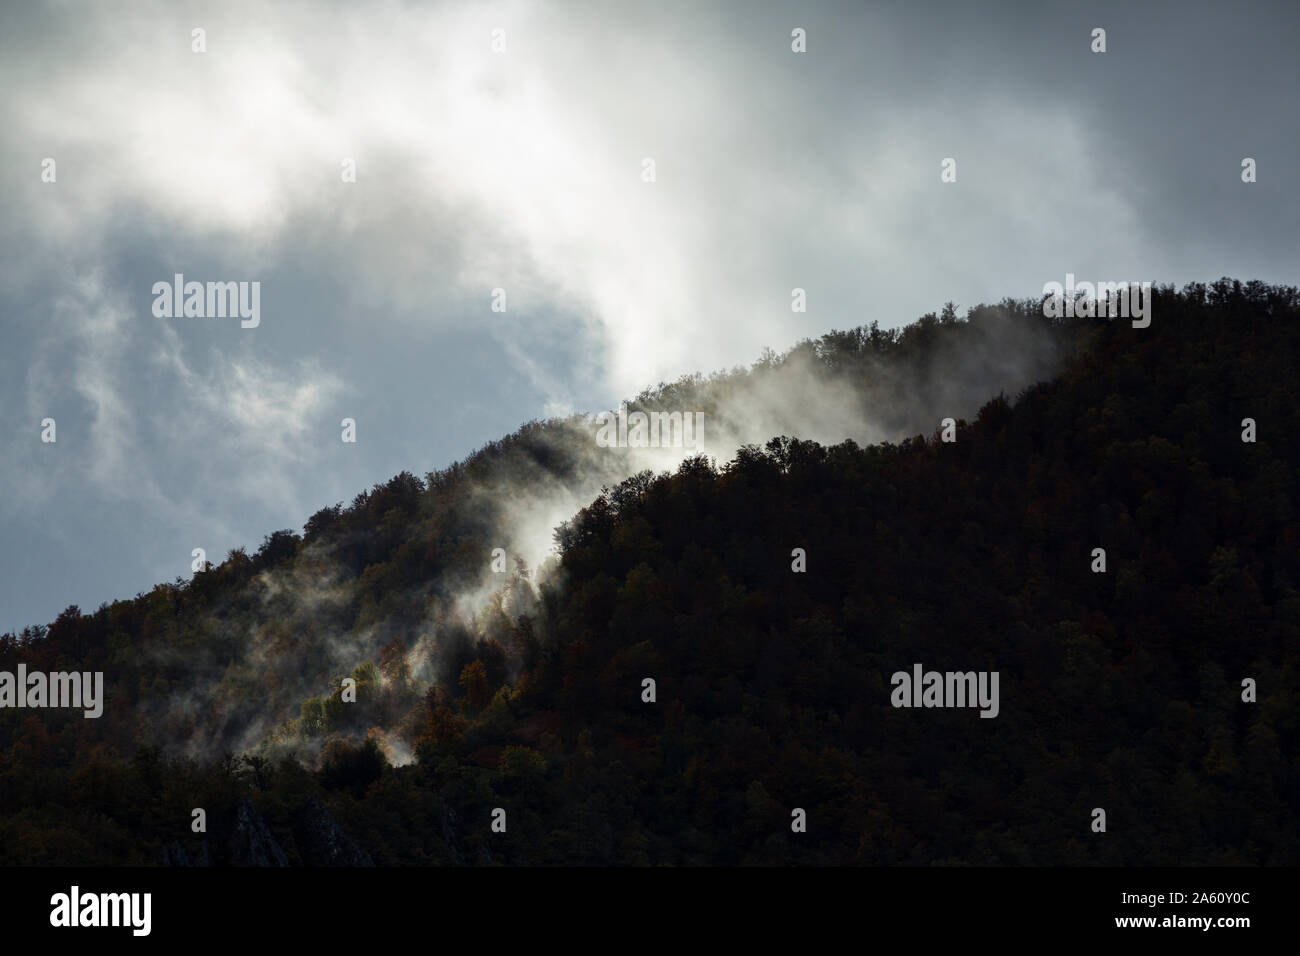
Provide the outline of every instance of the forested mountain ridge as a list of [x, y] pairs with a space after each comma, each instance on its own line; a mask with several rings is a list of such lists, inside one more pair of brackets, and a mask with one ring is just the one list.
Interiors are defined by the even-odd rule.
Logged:
[[[829, 335], [741, 372], [686, 380], [642, 393], [634, 408], [703, 409], [724, 436], [761, 435], [793, 382], [815, 414], [847, 396], [865, 439], [823, 446], [779, 428], [718, 457], [688, 456], [670, 474], [644, 470], [594, 493], [643, 461], [630, 450], [592, 448], [589, 420], [538, 422], [423, 481], [406, 473], [263, 543], [183, 582], [0, 640], [0, 668], [104, 670], [109, 699], [98, 721], [65, 711], [0, 710], [0, 841], [5, 863], [325, 862], [312, 835], [338, 821], [355, 846], [343, 862], [410, 863], [947, 863], [1294, 864], [1299, 857], [1295, 752], [1300, 563], [1295, 505], [1300, 347], [1297, 290], [1223, 281], [1156, 293], [1149, 329], [1112, 319], [1046, 320], [1035, 302], [928, 317], [898, 333], [872, 326]], [[893, 708], [889, 676], [918, 662], [943, 670], [998, 670], [1002, 708], [990, 721], [969, 710]], [[493, 573], [490, 554], [529, 510], [557, 531], [558, 559]], [[189, 831], [191, 808], [206, 807], [212, 825], [204, 838]], [[247, 854], [250, 830], [282, 851]], [[957, 417], [955, 442], [937, 440], [940, 418]], [[344, 675], [357, 680], [356, 704], [336, 692]], [[807, 812], [807, 833], [791, 833], [791, 809]], [[983, 371], [987, 401], [964, 408]], [[1106, 808], [1108, 832], [1091, 832], [1090, 813]], [[489, 828], [496, 807], [509, 815], [505, 834]], [[1242, 679], [1258, 683], [1258, 701], [1242, 701]], [[536, 485], [541, 508], [511, 495]], [[807, 571], [792, 572], [792, 550], [804, 549]], [[1244, 418], [1256, 422], [1258, 441], [1242, 441]], [[1094, 548], [1106, 549], [1106, 572], [1093, 572]], [[644, 678], [655, 679], [656, 702], [642, 702]]]

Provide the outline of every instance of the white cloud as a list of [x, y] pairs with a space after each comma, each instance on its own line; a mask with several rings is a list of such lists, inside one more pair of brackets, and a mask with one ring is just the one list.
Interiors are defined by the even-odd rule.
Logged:
[[[64, 157], [59, 189], [76, 198], [48, 216], [48, 188], [34, 181], [23, 189], [27, 224], [53, 241], [87, 243], [126, 218], [140, 217], [150, 229], [212, 244], [224, 261], [264, 272], [286, 254], [308, 255], [324, 277], [344, 270], [370, 321], [487, 322], [490, 289], [506, 287], [516, 316], [548, 308], [573, 316], [597, 353], [592, 378], [611, 395], [628, 394], [662, 378], [752, 359], [764, 345], [782, 346], [805, 334], [878, 316], [889, 325], [908, 316], [891, 312], [917, 293], [903, 281], [960, 258], [968, 271], [964, 286], [996, 284], [980, 268], [1001, 255], [971, 256], [972, 235], [1009, 228], [1028, 249], [1059, 233], [1059, 219], [1039, 216], [1043, 189], [1077, 194], [1061, 211], [1068, 216], [1097, 201], [1097, 187], [1078, 155], [1025, 179], [1037, 160], [1056, 155], [1052, 140], [1035, 137], [1048, 123], [1077, 143], [1070, 118], [980, 103], [966, 114], [919, 115], [896, 93], [870, 90], [817, 102], [819, 74], [795, 71], [785, 42], [738, 50], [729, 24], [666, 15], [626, 23], [612, 13], [569, 5], [506, 2], [471, 6], [323, 8], [313, 5], [232, 4], [204, 11], [209, 53], [190, 52], [191, 14], [162, 3], [87, 15], [82, 29], [99, 34], [90, 54], [51, 76], [18, 71], [14, 135], [32, 151]], [[937, 191], [937, 163], [951, 144], [983, 137], [992, 129], [1032, 132], [1015, 140], [1024, 162], [966, 173], [957, 189], [987, 198], [967, 227], [960, 256], [925, 243], [939, 223], [914, 221], [916, 203]], [[788, 299], [793, 286], [809, 288], [810, 315], [792, 315]], [[338, 171], [343, 157], [357, 161], [358, 183], [343, 185]], [[506, 28], [507, 53], [490, 51], [490, 30]], [[658, 182], [641, 182], [642, 158], [656, 159]], [[1125, 212], [1114, 191], [1102, 191], [1106, 212]], [[840, 122], [804, 118], [813, 101]], [[1013, 281], [999, 283], [995, 295], [1032, 291]]]
[[[239, 500], [296, 510], [304, 471], [320, 462], [329, 441], [339, 435], [326, 411], [345, 389], [339, 378], [312, 360], [301, 360], [287, 368], [274, 367], [251, 353], [212, 348], [202, 373], [186, 358], [181, 337], [165, 321], [155, 320], [147, 329], [135, 324], [129, 297], [106, 285], [103, 275], [93, 271], [73, 280], [53, 307], [46, 332], [35, 348], [27, 379], [26, 414], [33, 423], [76, 400], [87, 414], [58, 416], [58, 442], [48, 447], [33, 440], [16, 445], [7, 461], [5, 483], [27, 507], [48, 506], [64, 494], [88, 492], [104, 502], [129, 501], [165, 521], [213, 527], [228, 535], [232, 531], [222, 509]], [[166, 481], [159, 471], [184, 473], [184, 481]], [[160, 444], [167, 452], [164, 460], [153, 453]], [[152, 362], [140, 360], [152, 350]]]

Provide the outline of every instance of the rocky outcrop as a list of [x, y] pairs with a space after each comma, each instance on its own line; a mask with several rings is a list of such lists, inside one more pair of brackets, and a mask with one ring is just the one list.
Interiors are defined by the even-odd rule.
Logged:
[[289, 861], [260, 814], [247, 797], [241, 797], [236, 806], [233, 829], [230, 840], [230, 863], [234, 866], [265, 867], [281, 867], [289, 865]]
[[442, 825], [444, 841], [456, 865], [464, 865], [464, 860], [458, 828], [460, 823], [459, 816], [453, 807], [444, 807], [442, 818]]
[[374, 867], [373, 861], [343, 830], [320, 802], [313, 797], [308, 799], [295, 820], [294, 837], [304, 865], [310, 866], [333, 867]]
[[[374, 867], [373, 860], [339, 825], [330, 813], [315, 797], [308, 799], [293, 819], [290, 848], [300, 857], [301, 865], [321, 867]], [[217, 843], [218, 865], [249, 867], [284, 867], [290, 865], [290, 859], [260, 813], [248, 798], [242, 796], [236, 804], [228, 841]], [[179, 867], [209, 867], [213, 865], [206, 838], [196, 848], [176, 839], [163, 845], [159, 857], [160, 865]]]
[[179, 840], [174, 840], [163, 846], [160, 861], [162, 866], [190, 867], [207, 867], [211, 866], [206, 838], [192, 855]]

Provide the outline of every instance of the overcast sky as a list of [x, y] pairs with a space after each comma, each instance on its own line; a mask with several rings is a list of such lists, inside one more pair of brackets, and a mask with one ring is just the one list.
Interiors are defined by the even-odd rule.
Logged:
[[[663, 379], [752, 362], [764, 348], [875, 320], [889, 328], [941, 307], [1032, 296], [1070, 271], [1083, 280], [1181, 282], [1227, 276], [1297, 282], [1298, 6], [1293, 3], [640, 3], [166, 3], [3, 3], [0, 22], [0, 632], [50, 620], [73, 602], [85, 610], [189, 573], [193, 547], [216, 561], [406, 468], [423, 476], [535, 417], [608, 408]], [[178, 273], [193, 281], [260, 281], [260, 321], [155, 317], [153, 285]], [[806, 288], [807, 312], [791, 312], [791, 288]], [[357, 420], [356, 444], [340, 441], [342, 418]], [[1242, 158], [1257, 160], [1257, 183], [1242, 183]], [[57, 442], [41, 442], [42, 419], [56, 419]], [[941, 161], [956, 159], [956, 182], [940, 182]], [[1090, 51], [1095, 27], [1106, 29], [1106, 53]], [[492, 289], [506, 289], [506, 312], [492, 312]], [[793, 29], [806, 30], [806, 53], [791, 51]]]

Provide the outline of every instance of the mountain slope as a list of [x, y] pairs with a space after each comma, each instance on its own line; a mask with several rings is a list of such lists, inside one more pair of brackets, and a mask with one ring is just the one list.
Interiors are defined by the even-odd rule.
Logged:
[[[311, 520], [301, 537], [286, 532], [183, 583], [3, 640], [2, 667], [104, 669], [111, 692], [101, 721], [57, 711], [0, 711], [4, 862], [152, 862], [177, 841], [200, 854], [188, 810], [209, 808], [212, 862], [234, 862], [227, 837], [256, 805], [291, 862], [315, 862], [296, 822], [319, 800], [375, 863], [1296, 863], [1295, 703], [1299, 614], [1295, 508], [1297, 292], [1228, 281], [1156, 294], [1151, 328], [1089, 319], [1046, 321], [1033, 302], [927, 318], [899, 334], [871, 327], [831, 335], [741, 373], [685, 380], [644, 393], [634, 407], [705, 410], [717, 441], [734, 441], [718, 466], [688, 450], [593, 449], [590, 421], [536, 423], [424, 482], [405, 474]], [[890, 676], [913, 667], [1000, 673], [1000, 713], [891, 707]], [[862, 438], [827, 447], [805, 439], [845, 428], [853, 418]], [[556, 525], [559, 555], [537, 567], [535, 539]], [[528, 556], [503, 575], [490, 570], [492, 547]], [[926, 437], [944, 417], [958, 418], [955, 443]], [[358, 680], [357, 703], [339, 700], [342, 676]], [[508, 812], [507, 834], [488, 829], [494, 807]], [[791, 833], [791, 809], [807, 812], [807, 833]], [[1258, 682], [1258, 702], [1241, 701], [1242, 678]], [[1096, 807], [1108, 812], [1107, 833], [1088, 828]], [[1241, 441], [1245, 417], [1257, 420], [1259, 441]], [[1096, 547], [1106, 549], [1106, 573], [1091, 571]], [[644, 678], [656, 680], [656, 702], [642, 702]], [[792, 572], [793, 549], [806, 552], [807, 571]]]

